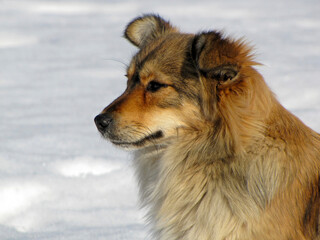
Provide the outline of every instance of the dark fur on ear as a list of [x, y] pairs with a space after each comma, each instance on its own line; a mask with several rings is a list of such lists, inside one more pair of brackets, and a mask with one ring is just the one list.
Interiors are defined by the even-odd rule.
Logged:
[[199, 63], [200, 56], [203, 52], [203, 51], [206, 46], [207, 45], [211, 43], [211, 41], [209, 41], [214, 39], [209, 39], [209, 38], [211, 34], [211, 38], [214, 37], [217, 39], [221, 39], [221, 35], [219, 32], [215, 32], [211, 31], [213, 32], [208, 32], [199, 34], [195, 36], [193, 41], [191, 50], [192, 56], [192, 57], [197, 68], [200, 68]]
[[237, 79], [238, 74], [240, 66], [243, 64], [243, 58], [251, 58], [243, 54], [244, 43], [233, 41], [227, 38], [224, 38], [221, 33], [212, 31], [200, 34], [195, 36], [192, 44], [191, 51], [192, 58], [196, 67], [201, 75], [205, 78], [219, 81], [221, 85], [226, 82], [230, 82]]
[[[240, 68], [244, 68], [248, 66], [261, 65], [253, 60], [254, 56], [252, 53], [252, 48], [241, 39], [239, 40], [234, 40], [230, 38], [223, 36], [223, 34], [215, 31], [209, 32], [204, 32], [197, 35], [194, 38], [191, 49], [191, 53], [195, 66], [200, 70], [204, 70], [207, 72], [218, 67], [226, 68], [223, 66], [233, 66], [234, 70], [240, 71]], [[229, 67], [222, 72], [228, 73]]]
[[166, 21], [157, 15], [152, 14], [149, 14], [136, 18], [129, 23], [126, 28], [124, 34], [125, 38], [138, 47], [142, 47], [148, 42], [153, 39], [155, 39], [164, 34], [171, 32], [178, 32], [178, 30], [174, 27], [167, 21]]

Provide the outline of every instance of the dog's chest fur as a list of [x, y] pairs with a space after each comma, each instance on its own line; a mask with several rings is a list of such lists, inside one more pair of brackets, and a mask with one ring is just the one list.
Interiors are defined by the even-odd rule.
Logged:
[[[255, 237], [251, 227], [257, 224], [259, 216], [269, 200], [273, 195], [277, 187], [260, 180], [266, 177], [271, 181], [281, 175], [275, 168], [265, 168], [260, 158], [256, 153], [248, 154], [246, 159], [238, 160], [227, 164], [218, 159], [209, 162], [200, 155], [198, 159], [193, 159], [192, 151], [188, 149], [191, 145], [178, 144], [158, 151], [147, 150], [137, 152], [135, 158], [137, 174], [139, 180], [142, 203], [148, 208], [151, 225], [155, 239], [196, 239], [200, 240], [205, 239], [224, 239], [228, 240], [237, 239], [250, 239]], [[271, 154], [271, 150], [266, 146], [263, 150], [259, 148], [260, 154]], [[247, 164], [251, 160], [251, 165]], [[269, 169], [267, 173], [264, 169]], [[262, 189], [266, 189], [263, 193]]]

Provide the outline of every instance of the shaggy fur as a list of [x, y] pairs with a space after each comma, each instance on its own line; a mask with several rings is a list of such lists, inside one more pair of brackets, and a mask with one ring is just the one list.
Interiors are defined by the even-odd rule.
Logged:
[[258, 240], [304, 240], [319, 239], [319, 198], [320, 136], [305, 125], [297, 118], [280, 105], [260, 75], [253, 67], [258, 64], [254, 61], [251, 48], [242, 40], [234, 40], [214, 31], [200, 33], [195, 35], [181, 33], [168, 22], [156, 15], [147, 15], [134, 19], [125, 29], [125, 37], [140, 49], [133, 58], [127, 71], [128, 83], [126, 91], [94, 119], [102, 135], [118, 146], [135, 150], [135, 164], [139, 181], [142, 204], [147, 207], [154, 238], [160, 240]]

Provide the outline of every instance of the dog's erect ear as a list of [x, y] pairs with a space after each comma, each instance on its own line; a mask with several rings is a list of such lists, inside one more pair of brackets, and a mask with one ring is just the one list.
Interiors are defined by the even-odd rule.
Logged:
[[135, 19], [129, 23], [125, 30], [124, 36], [131, 42], [135, 45], [141, 48], [144, 45], [149, 41], [153, 39], [155, 39], [162, 35], [166, 33], [173, 32], [178, 32], [178, 30], [169, 23], [157, 15], [153, 15], [151, 14], [149, 15], [145, 15], [141, 17], [139, 17]]

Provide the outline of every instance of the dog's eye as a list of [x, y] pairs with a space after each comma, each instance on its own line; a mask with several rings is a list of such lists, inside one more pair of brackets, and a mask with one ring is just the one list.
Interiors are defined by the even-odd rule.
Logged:
[[158, 91], [159, 89], [163, 87], [167, 87], [168, 86], [167, 84], [163, 84], [156, 81], [151, 81], [147, 86], [147, 91], [154, 92]]

